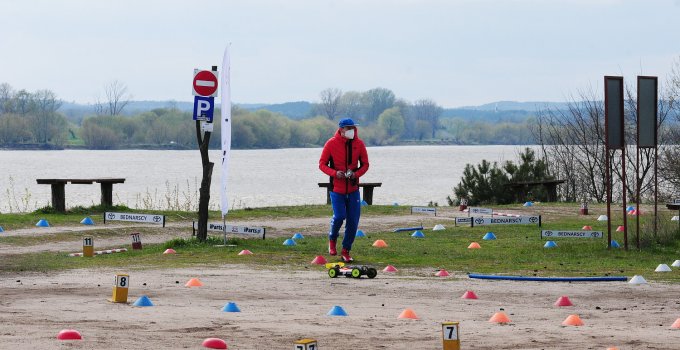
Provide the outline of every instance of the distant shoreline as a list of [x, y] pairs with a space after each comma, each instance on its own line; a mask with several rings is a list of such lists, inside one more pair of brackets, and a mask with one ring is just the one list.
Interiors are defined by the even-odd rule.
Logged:
[[[429, 141], [407, 141], [394, 144], [382, 145], [367, 145], [373, 147], [402, 146], [492, 146], [528, 146], [525, 144], [487, 144], [465, 143], [458, 143], [451, 140], [433, 140]], [[0, 151], [5, 150], [102, 150], [87, 148], [81, 145], [68, 145], [60, 146], [49, 144], [14, 144], [10, 145], [0, 145]], [[120, 147], [113, 149], [105, 149], [110, 151], [121, 150], [194, 150], [198, 147], [186, 147], [175, 144], [167, 144], [165, 145], [136, 145], [128, 147]], [[271, 149], [273, 148], [231, 148], [235, 150], [248, 150]], [[318, 148], [323, 146], [317, 145], [311, 145], [307, 147], [283, 147], [286, 148]], [[218, 150], [220, 149], [211, 147], [210, 150]]]

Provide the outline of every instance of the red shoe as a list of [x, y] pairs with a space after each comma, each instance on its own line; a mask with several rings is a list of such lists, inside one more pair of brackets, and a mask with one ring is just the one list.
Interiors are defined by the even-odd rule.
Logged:
[[341, 252], [341, 256], [343, 261], [346, 263], [348, 263], [354, 261], [354, 260], [349, 254], [349, 250], [343, 248]]
[[338, 241], [334, 240], [329, 240], [329, 253], [331, 256], [335, 256], [337, 255], [336, 242]]

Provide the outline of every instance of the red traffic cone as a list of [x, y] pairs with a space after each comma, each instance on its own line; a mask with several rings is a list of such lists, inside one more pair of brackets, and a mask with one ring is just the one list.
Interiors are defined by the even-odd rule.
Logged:
[[472, 291], [468, 290], [461, 296], [461, 299], [478, 299], [477, 295]]
[[311, 262], [311, 264], [324, 265], [328, 262], [327, 261], [324, 256], [318, 255], [320, 256], [316, 256]]
[[573, 306], [568, 296], [561, 296], [554, 304], [554, 306], [562, 307], [563, 306]]

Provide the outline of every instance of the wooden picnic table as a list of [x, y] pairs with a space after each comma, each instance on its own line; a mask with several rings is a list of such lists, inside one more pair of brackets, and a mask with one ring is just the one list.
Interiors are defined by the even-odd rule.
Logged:
[[[373, 193], [375, 187], [381, 187], [382, 183], [359, 183], [359, 187], [363, 189], [362, 198], [368, 205], [372, 205], [372, 201]], [[332, 186], [330, 183], [318, 183], [318, 186], [322, 188], [326, 187], [327, 197], [327, 204], [331, 204], [330, 195], [331, 190]]]
[[106, 178], [80, 179], [62, 178], [60, 179], [38, 179], [36, 180], [38, 184], [47, 184], [51, 185], [52, 204], [55, 210], [62, 213], [66, 212], [65, 201], [65, 186], [67, 183], [76, 184], [88, 184], [99, 183], [101, 186], [101, 205], [105, 207], [109, 207], [113, 205], [113, 199], [112, 192], [113, 184], [124, 183], [126, 178]]

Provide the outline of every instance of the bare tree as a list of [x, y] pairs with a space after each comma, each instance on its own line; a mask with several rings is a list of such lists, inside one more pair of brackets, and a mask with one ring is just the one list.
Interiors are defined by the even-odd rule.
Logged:
[[[604, 122], [604, 105], [602, 99], [591, 89], [578, 92], [577, 98], [571, 97], [565, 110], [550, 109], [539, 111], [536, 124], [532, 127], [532, 134], [540, 145], [544, 158], [550, 166], [551, 173], [566, 180], [566, 184], [561, 188], [561, 195], [566, 201], [592, 200], [603, 203], [606, 199], [606, 157]], [[653, 168], [653, 149], [642, 149], [640, 155], [640, 167], [636, 169], [636, 152], [633, 147], [636, 143], [637, 107], [637, 98], [632, 87], [626, 85], [624, 107], [626, 154], [625, 160], [627, 169], [626, 178], [626, 194], [633, 202], [636, 198], [636, 172], [640, 173], [641, 196], [647, 193], [646, 198], [650, 198], [654, 179], [650, 174]], [[669, 117], [673, 114], [677, 115], [677, 92], [670, 88], [660, 90], [659, 96], [658, 121], [659, 130], [665, 130]], [[612, 180], [614, 200], [623, 194], [619, 191], [622, 182], [621, 157], [616, 156], [611, 159]], [[659, 132], [659, 140], [663, 155], [667, 155], [669, 140], [668, 133]], [[660, 157], [659, 162], [660, 169], [668, 168], [665, 164], [677, 163], [676, 159]], [[680, 175], [677, 181], [680, 185]]]
[[422, 120], [427, 122], [430, 126], [431, 133], [431, 137], [434, 138], [436, 130], [439, 126], [439, 119], [443, 111], [443, 109], [439, 106], [432, 100], [426, 99], [422, 99], [415, 102], [414, 103], [412, 108], [414, 116], [417, 120]]
[[394, 93], [390, 90], [385, 88], [375, 88], [365, 92], [363, 95], [364, 102], [367, 108], [366, 113], [366, 122], [373, 122], [377, 121], [379, 115], [385, 110], [394, 106], [396, 98]]
[[102, 102], [97, 98], [94, 105], [95, 113], [99, 115], [120, 115], [125, 107], [131, 102], [132, 95], [128, 93], [127, 86], [123, 83], [117, 80], [114, 80], [105, 86], [104, 91], [106, 101]]
[[335, 88], [329, 88], [321, 91], [320, 96], [321, 101], [320, 105], [321, 109], [324, 114], [328, 119], [333, 120], [339, 115], [340, 107], [340, 100], [342, 96], [342, 90]]
[[4, 113], [8, 112], [7, 109], [9, 103], [13, 96], [14, 92], [11, 86], [7, 83], [4, 83], [0, 84], [0, 115], [4, 114]]
[[539, 111], [536, 124], [531, 132], [540, 143], [544, 158], [550, 166], [550, 173], [566, 180], [566, 185], [562, 187], [560, 195], [567, 201], [592, 200], [602, 203], [605, 199], [606, 191], [604, 133], [604, 112], [603, 103], [598, 100], [593, 89], [578, 91], [578, 98], [571, 97], [565, 109], [548, 109]]
[[352, 91], [348, 91], [343, 94], [340, 100], [340, 114], [348, 118], [351, 118], [355, 120], [361, 120], [363, 112], [365, 108], [363, 104], [362, 94], [360, 92]]
[[33, 113], [31, 126], [34, 135], [38, 142], [45, 143], [51, 140], [61, 140], [61, 134], [65, 133], [66, 129], [66, 124], [63, 117], [56, 112], [62, 106], [62, 101], [58, 99], [55, 93], [49, 90], [37, 90], [32, 96]]

